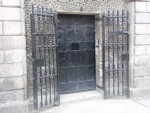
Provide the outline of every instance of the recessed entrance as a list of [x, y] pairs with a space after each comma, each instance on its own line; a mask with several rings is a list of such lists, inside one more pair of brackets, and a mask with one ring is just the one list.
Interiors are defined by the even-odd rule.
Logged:
[[69, 93], [85, 91], [94, 90], [96, 87], [96, 82], [95, 77], [96, 79], [95, 68], [95, 48], [94, 27], [94, 22], [95, 18], [94, 16], [84, 15], [58, 15], [58, 21], [59, 19], [58, 26], [58, 40], [59, 50], [58, 48], [59, 54], [59, 83], [60, 93]]

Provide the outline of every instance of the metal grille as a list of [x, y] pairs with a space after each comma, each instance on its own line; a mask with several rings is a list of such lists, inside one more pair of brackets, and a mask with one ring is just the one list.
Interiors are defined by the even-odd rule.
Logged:
[[128, 12], [124, 11], [121, 12], [117, 11], [112, 11], [111, 13], [109, 10], [107, 14], [106, 12], [103, 16], [103, 76], [104, 90], [104, 94], [105, 98], [115, 97], [122, 96], [129, 96], [129, 43], [128, 24]]
[[57, 53], [57, 13], [46, 7], [38, 5], [39, 6], [33, 7], [32, 5], [31, 23], [32, 43], [32, 47], [33, 67], [33, 87], [34, 93], [33, 91], [34, 97], [34, 108], [37, 109], [45, 108], [45, 107], [59, 104], [59, 100], [58, 83], [58, 71], [57, 64], [58, 60]]

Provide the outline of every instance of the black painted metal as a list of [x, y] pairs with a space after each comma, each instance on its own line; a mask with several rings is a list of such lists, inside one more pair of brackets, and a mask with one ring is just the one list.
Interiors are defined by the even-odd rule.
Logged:
[[59, 24], [58, 25], [58, 31], [59, 37], [58, 35], [59, 53], [59, 70], [60, 83], [59, 81], [60, 88], [60, 92], [63, 93], [68, 93], [92, 90], [96, 88], [95, 75], [95, 49], [94, 28], [94, 16], [80, 15], [58, 15]]
[[128, 12], [124, 11], [121, 12], [117, 11], [111, 11], [113, 12], [108, 11], [108, 12], [103, 14], [103, 79], [104, 93], [104, 97], [106, 98], [122, 96], [126, 96], [129, 97], [129, 43], [128, 24]]
[[58, 79], [58, 56], [57, 51], [58, 53], [57, 40], [57, 13], [48, 8], [47, 8], [43, 6], [39, 5], [34, 7], [32, 5], [31, 24], [32, 48], [33, 68], [33, 87], [34, 93], [33, 91], [34, 103], [34, 108], [37, 109], [45, 108], [50, 106], [57, 105], [59, 104], [60, 100], [59, 96]]

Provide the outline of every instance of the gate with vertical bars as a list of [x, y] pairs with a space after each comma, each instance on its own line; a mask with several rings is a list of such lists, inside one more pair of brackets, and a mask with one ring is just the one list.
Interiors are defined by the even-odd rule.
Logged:
[[128, 12], [123, 10], [124, 11], [111, 11], [113, 12], [108, 11], [108, 12], [103, 14], [103, 79], [104, 93], [104, 97], [107, 98], [117, 97], [122, 96], [120, 97], [126, 96], [124, 97], [129, 97], [129, 43], [128, 24]]
[[33, 80], [34, 108], [36, 109], [40, 109], [55, 105], [58, 105], [60, 100], [59, 98], [58, 81], [58, 66], [57, 47], [57, 13], [51, 9], [46, 7], [46, 6], [37, 5], [36, 7], [32, 6], [31, 23], [32, 46], [33, 69]]

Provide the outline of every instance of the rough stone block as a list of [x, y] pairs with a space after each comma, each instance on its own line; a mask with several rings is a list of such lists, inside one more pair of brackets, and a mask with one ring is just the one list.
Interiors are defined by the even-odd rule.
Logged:
[[26, 43], [25, 36], [4, 36], [3, 39], [3, 49], [25, 49], [26, 45]]
[[130, 96], [133, 98], [138, 98], [143, 97], [141, 98], [146, 97], [144, 98], [149, 97], [150, 97], [150, 88], [133, 88], [135, 89], [130, 89]]
[[136, 13], [136, 17], [135, 20], [136, 18], [136, 23], [150, 23], [150, 13]]
[[0, 22], [0, 35], [4, 34], [3, 33], [2, 26], [2, 22]]
[[4, 51], [0, 50], [0, 63], [3, 63], [4, 59]]
[[146, 30], [147, 32], [146, 28], [146, 24], [136, 24], [135, 27], [135, 33], [138, 34], [146, 34], [147, 33]]
[[6, 91], [10, 90], [23, 89], [24, 87], [24, 82], [25, 84], [24, 79], [23, 77], [12, 77], [14, 78], [8, 77], [10, 78], [0, 78], [0, 84], [1, 88], [0, 86], [0, 91]]
[[21, 63], [17, 63], [15, 64], [0, 64], [0, 77], [9, 77], [18, 76], [22, 76], [23, 74], [23, 64]]
[[147, 12], [150, 12], [150, 2], [147, 2]]
[[135, 55], [145, 55], [145, 46], [135, 46]]
[[147, 24], [147, 34], [150, 34], [150, 24]]
[[146, 2], [135, 2], [135, 8], [136, 12], [146, 12]]
[[4, 35], [21, 35], [22, 33], [22, 23], [20, 22], [4, 22], [4, 26], [3, 27], [4, 31]]
[[5, 50], [5, 55], [4, 53], [5, 58], [4, 56], [4, 62], [7, 63], [11, 63], [22, 62], [24, 58], [25, 56], [26, 58], [25, 54], [26, 54], [24, 49], [19, 49], [15, 50]]
[[149, 55], [150, 53], [150, 46], [146, 46], [146, 55]]
[[13, 6], [17, 7], [21, 5], [21, 1], [19, 0], [2, 0], [2, 6]]
[[144, 88], [145, 86], [144, 80], [145, 81], [144, 77], [140, 77], [138, 78], [134, 78], [134, 87], [137, 88]]
[[141, 67], [139, 68], [135, 68], [134, 71], [134, 76], [137, 77], [147, 76], [150, 75], [150, 72], [149, 67]]
[[26, 101], [27, 102], [21, 101], [16, 101], [18, 102], [14, 102], [3, 104], [0, 105], [0, 113], [29, 113], [28, 108], [28, 102]]
[[[0, 20], [11, 20], [20, 21], [21, 19], [21, 8], [13, 8], [5, 7], [1, 7], [0, 9], [1, 17], [0, 15]], [[12, 12], [13, 12], [13, 13], [12, 14]]]
[[136, 56], [135, 59], [135, 65], [138, 66], [146, 66], [150, 65], [150, 56]]
[[24, 101], [24, 93], [25, 95], [24, 90], [15, 90], [13, 91], [6, 91], [0, 92], [0, 103], [5, 103], [15, 101]]
[[135, 38], [135, 45], [145, 45], [150, 44], [150, 35], [136, 35]]

